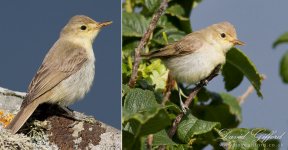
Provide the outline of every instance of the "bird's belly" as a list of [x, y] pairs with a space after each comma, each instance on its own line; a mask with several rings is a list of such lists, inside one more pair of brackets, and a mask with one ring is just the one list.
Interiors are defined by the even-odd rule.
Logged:
[[225, 62], [225, 55], [222, 53], [218, 52], [214, 49], [207, 49], [203, 50], [199, 50], [202, 52], [195, 52], [191, 54], [179, 57], [172, 58], [168, 59], [165, 63], [167, 67], [171, 72], [172, 75], [176, 81], [183, 83], [192, 84], [196, 83], [205, 78], [208, 77], [215, 67], [220, 64], [224, 64]]
[[51, 92], [54, 93], [59, 93], [56, 95], [52, 96], [51, 100], [48, 102], [52, 103], [56, 103], [63, 106], [67, 106], [73, 103], [78, 100], [82, 99], [85, 95], [90, 89], [92, 85], [94, 77], [95, 71], [94, 61], [90, 61], [92, 62], [87, 62], [87, 65], [83, 64], [83, 67], [78, 71], [77, 72], [61, 82], [59, 85], [59, 88], [52, 90], [62, 90], [61, 95], [57, 95], [61, 92]]

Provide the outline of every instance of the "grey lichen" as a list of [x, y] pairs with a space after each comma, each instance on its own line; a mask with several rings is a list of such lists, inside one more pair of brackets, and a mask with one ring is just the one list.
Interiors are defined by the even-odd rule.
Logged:
[[114, 128], [109, 127], [109, 126], [104, 125], [102, 126], [106, 126], [106, 133], [104, 133], [100, 136], [101, 138], [101, 140], [99, 144], [97, 145], [93, 145], [91, 143], [89, 147], [93, 150], [121, 150], [121, 134], [113, 134], [118, 131]]
[[[46, 111], [40, 109], [42, 112], [40, 116], [36, 114], [26, 125], [20, 132], [26, 133], [24, 134], [12, 134], [6, 130], [0, 125], [0, 149], [7, 149], [11, 150], [15, 149], [32, 150], [36, 149], [43, 150], [71, 149], [83, 149], [120, 150], [121, 148], [121, 132], [118, 130], [101, 122], [96, 120], [92, 116], [87, 116], [78, 112], [74, 113], [81, 118], [87, 118], [83, 121], [76, 121], [59, 116], [49, 114], [45, 114]], [[9, 113], [16, 114], [21, 105], [23, 99], [26, 93], [12, 91], [4, 88], [0, 88], [0, 110], [4, 110], [6, 114]], [[46, 116], [45, 119], [44, 121], [42, 116]]]
[[18, 149], [25, 150], [56, 150], [59, 148], [55, 145], [50, 143], [47, 139], [49, 138], [45, 137], [41, 138], [43, 139], [38, 139], [36, 140], [23, 134], [13, 134], [8, 131], [4, 129], [0, 128], [0, 149], [6, 150], [4, 149], [15, 150], [20, 150]]

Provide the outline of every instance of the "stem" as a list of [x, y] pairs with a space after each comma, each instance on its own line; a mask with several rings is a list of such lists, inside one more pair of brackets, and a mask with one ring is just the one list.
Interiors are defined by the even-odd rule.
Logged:
[[169, 70], [168, 78], [166, 84], [166, 90], [163, 95], [164, 95], [164, 97], [162, 101], [162, 105], [164, 106], [169, 100], [171, 93], [172, 89], [175, 85], [175, 80], [173, 80], [173, 78]]
[[135, 50], [134, 60], [134, 64], [132, 69], [132, 73], [128, 84], [132, 89], [134, 87], [136, 83], [138, 70], [141, 58], [140, 55], [141, 57], [140, 53], [141, 51], [147, 43], [149, 39], [149, 38], [153, 32], [156, 27], [157, 23], [158, 22], [160, 18], [163, 14], [166, 9], [168, 2], [168, 0], [163, 0], [160, 5], [158, 9], [154, 14], [150, 23], [147, 30], [143, 36], [139, 44]]
[[[254, 91], [255, 90], [253, 86], [251, 84], [242, 95], [237, 98], [237, 100], [239, 104], [240, 105], [241, 105], [247, 100], [248, 96], [252, 94]], [[261, 76], [261, 80], [265, 80], [266, 78], [266, 77], [263, 73]]]

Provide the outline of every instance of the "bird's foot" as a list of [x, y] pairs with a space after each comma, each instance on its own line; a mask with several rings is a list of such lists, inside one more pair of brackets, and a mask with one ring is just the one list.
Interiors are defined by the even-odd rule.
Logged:
[[82, 113], [74, 111], [74, 115], [76, 119], [77, 118], [78, 121], [82, 121], [87, 123], [92, 124], [96, 123], [96, 121], [94, 117], [92, 116], [87, 116]]
[[180, 104], [182, 112], [185, 114], [187, 113], [188, 110], [189, 112], [189, 107], [187, 107], [183, 102], [181, 98], [180, 100]]
[[201, 84], [205, 86], [208, 86], [206, 85], [210, 82], [206, 79], [202, 80], [201, 80], [199, 84]]
[[96, 122], [97, 121], [93, 118], [95, 117], [89, 116], [87, 116], [82, 113], [77, 112], [72, 110], [67, 107], [63, 106], [60, 106], [60, 108], [64, 111], [66, 112], [64, 113], [62, 113], [61, 116], [63, 116], [67, 118], [72, 119], [76, 121], [80, 121], [85, 122], [92, 124]]

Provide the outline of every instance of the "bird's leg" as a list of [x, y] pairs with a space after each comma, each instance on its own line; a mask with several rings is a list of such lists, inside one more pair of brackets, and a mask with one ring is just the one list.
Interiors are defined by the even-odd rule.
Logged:
[[80, 118], [75, 117], [75, 115], [73, 111], [74, 110], [72, 110], [69, 108], [65, 106], [59, 105], [57, 106], [62, 109], [65, 113], [61, 113], [60, 115], [70, 119], [72, 119], [76, 121], [82, 121], [78, 119]]
[[93, 124], [94, 123], [97, 121], [91, 116], [87, 116], [82, 113], [76, 112], [75, 110], [75, 112], [69, 108], [64, 106], [60, 106], [59, 104], [59, 106], [62, 110], [66, 112], [67, 113], [61, 114], [61, 115], [70, 119], [72, 119], [76, 121], [81, 121]]
[[186, 96], [182, 91], [180, 87], [180, 85], [178, 82], [177, 84], [179, 96], [180, 104], [182, 110], [186, 115], [187, 110], [188, 110], [190, 109], [186, 106], [185, 105], [182, 100], [182, 95]]

